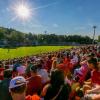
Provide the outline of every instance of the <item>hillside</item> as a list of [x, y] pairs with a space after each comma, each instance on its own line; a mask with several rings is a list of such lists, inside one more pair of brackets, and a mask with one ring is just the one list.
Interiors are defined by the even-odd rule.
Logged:
[[10, 28], [8, 28], [0, 27], [0, 44], [1, 48], [3, 46], [12, 47], [21, 46], [25, 46], [40, 45], [65, 45], [80, 44], [88, 44], [92, 43], [92, 39], [91, 38], [87, 36], [75, 35], [66, 35], [68, 34], [64, 35], [48, 34], [34, 34], [30, 33], [26, 34], [28, 33], [23, 33], [14, 29]]

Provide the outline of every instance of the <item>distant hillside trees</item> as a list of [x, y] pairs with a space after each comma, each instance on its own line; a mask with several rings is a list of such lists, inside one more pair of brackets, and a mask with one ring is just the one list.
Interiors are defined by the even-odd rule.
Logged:
[[98, 37], [98, 41], [100, 42], [100, 34]]
[[[48, 34], [44, 33], [46, 34], [36, 34], [28, 33], [28, 34], [20, 32], [14, 29], [10, 28], [8, 28], [0, 27], [0, 45], [4, 45], [5, 47], [5, 45], [11, 47], [21, 46], [25, 46], [40, 45], [67, 45], [67, 44], [71, 45], [72, 43], [83, 44], [91, 44], [93, 40], [89, 37], [88, 36], [74, 35], [66, 35], [68, 34], [64, 35]], [[100, 35], [99, 37], [99, 42], [100, 40]]]

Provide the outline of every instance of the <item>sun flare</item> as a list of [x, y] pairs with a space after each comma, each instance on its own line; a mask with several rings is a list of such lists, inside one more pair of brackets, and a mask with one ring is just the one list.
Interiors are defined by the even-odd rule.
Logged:
[[23, 5], [20, 5], [16, 7], [15, 11], [17, 16], [24, 20], [29, 18], [30, 17], [30, 13], [31, 13], [29, 8], [27, 6]]
[[16, 13], [20, 18], [25, 19], [29, 18], [30, 16], [30, 12], [29, 8], [23, 5], [19, 5], [16, 9]]

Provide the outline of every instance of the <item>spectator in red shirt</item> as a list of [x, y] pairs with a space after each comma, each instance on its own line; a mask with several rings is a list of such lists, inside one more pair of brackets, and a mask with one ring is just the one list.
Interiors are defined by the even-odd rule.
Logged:
[[67, 67], [65, 63], [63, 63], [63, 59], [62, 58], [59, 64], [57, 64], [57, 67], [58, 69], [63, 71], [65, 76], [66, 76], [66, 75], [69, 71], [68, 65]]
[[100, 76], [99, 78], [100, 74], [100, 71], [98, 67], [98, 63], [96, 58], [92, 58], [88, 60], [88, 67], [92, 70], [91, 73], [91, 80], [90, 78], [87, 82], [86, 80], [84, 87], [83, 85], [84, 91], [85, 93], [87, 89], [88, 90], [89, 90], [96, 87], [98, 85], [100, 85]]
[[2, 62], [0, 60], [0, 81], [2, 81], [4, 79], [3, 74], [4, 74], [4, 70], [5, 68], [3, 66]]
[[97, 59], [95, 58], [90, 58], [92, 59], [88, 60], [88, 64], [90, 69], [92, 69], [91, 76], [91, 80], [93, 84], [99, 84], [100, 86], [100, 77], [97, 76], [100, 76], [100, 72], [98, 62], [97, 64]]
[[34, 65], [30, 68], [31, 74], [31, 76], [28, 80], [27, 78], [28, 82], [27, 87], [27, 92], [26, 93], [27, 95], [40, 94], [41, 93], [42, 85], [42, 80], [41, 76], [37, 74], [37, 65], [36, 64]]

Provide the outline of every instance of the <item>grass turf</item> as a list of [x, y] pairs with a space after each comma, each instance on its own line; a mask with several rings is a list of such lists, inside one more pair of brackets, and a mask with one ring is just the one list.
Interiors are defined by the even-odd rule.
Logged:
[[68, 49], [72, 47], [73, 46], [36, 46], [34, 47], [21, 47], [14, 49], [4, 49], [0, 48], [0, 60], [4, 60], [9, 59], [21, 57], [32, 55], [44, 53], [48, 52], [55, 51], [62, 49]]

